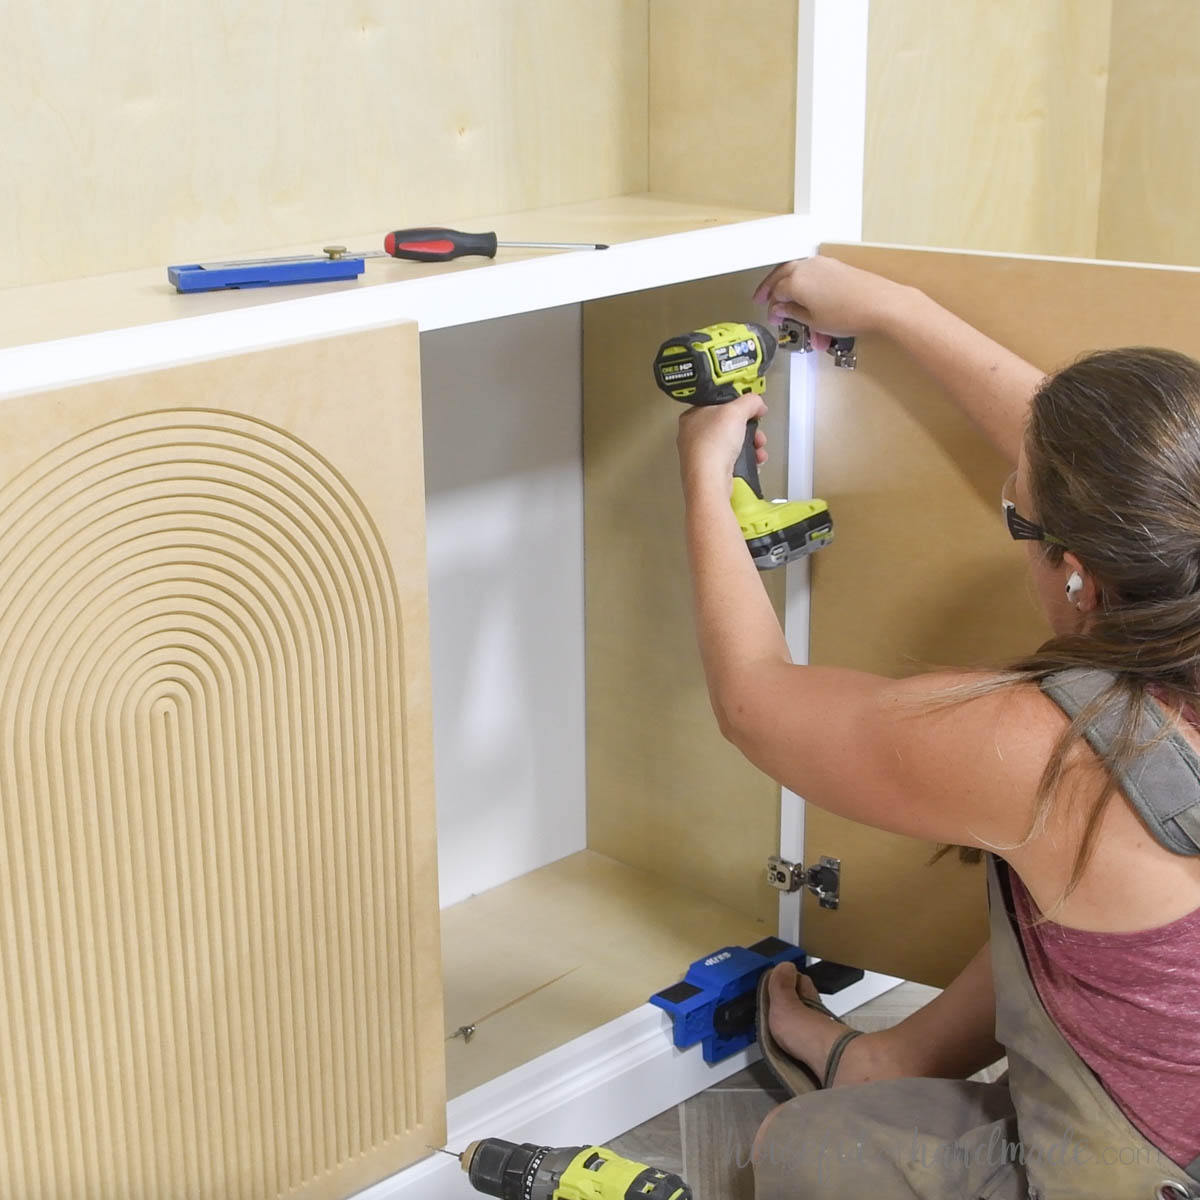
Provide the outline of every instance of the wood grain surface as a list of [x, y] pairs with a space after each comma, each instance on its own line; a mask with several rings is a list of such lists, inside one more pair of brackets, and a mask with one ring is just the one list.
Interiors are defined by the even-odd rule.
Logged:
[[1095, 255], [1109, 51], [1109, 0], [1011, 0], [1007, 3], [959, 3], [954, 0], [886, 0], [871, 5], [863, 237], [869, 241], [1089, 257]]
[[453, 222], [474, 213], [517, 211], [647, 190], [648, 0], [498, 0], [286, 2], [97, 5], [86, 0], [52, 0], [42, 5], [0, 5], [0, 41], [13, 48], [0, 79], [7, 170], [0, 184], [0, 219], [9, 232], [0, 270], [0, 287], [151, 266], [228, 258], [253, 248], [301, 241], [339, 242], [355, 231]]
[[723, 0], [652, 0], [650, 9], [649, 126], [649, 190], [702, 203], [783, 212], [793, 212], [797, 78], [797, 5], [794, 0], [742, 0], [734, 6]]
[[335, 1200], [411, 1163], [444, 1139], [444, 1099], [417, 335], [413, 324], [3, 401], [0, 516], [0, 1194], [32, 1200], [80, 1196]]
[[1195, 217], [1200, 190], [1200, 6], [1190, 0], [1113, 0], [1112, 39], [1097, 250], [1099, 257], [1122, 260], [1186, 264], [1200, 264], [1200, 224]]
[[[640, 1006], [653, 993], [681, 979], [692, 962], [725, 945], [749, 945], [774, 932], [775, 922], [760, 922], [706, 897], [697, 890], [590, 850], [580, 852], [444, 910], [442, 914], [448, 1094], [459, 1095]], [[464, 1024], [478, 1025], [470, 1042], [449, 1035]]]

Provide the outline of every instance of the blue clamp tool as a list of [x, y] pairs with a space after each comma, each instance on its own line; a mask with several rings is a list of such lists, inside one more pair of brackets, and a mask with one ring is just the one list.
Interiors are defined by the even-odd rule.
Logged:
[[775, 937], [768, 937], [748, 948], [726, 947], [690, 965], [684, 980], [650, 997], [650, 1002], [671, 1015], [674, 1025], [674, 1044], [681, 1049], [702, 1042], [704, 1060], [711, 1064], [719, 1062], [755, 1041], [756, 992], [759, 978], [763, 972], [783, 962], [794, 962], [798, 970], [803, 968], [807, 957], [802, 949]]
[[348, 254], [343, 246], [326, 246], [322, 255], [297, 256], [171, 266], [167, 270], [169, 282], [181, 293], [240, 288], [248, 288], [354, 279], [363, 273], [366, 257], [382, 256], [383, 252]]

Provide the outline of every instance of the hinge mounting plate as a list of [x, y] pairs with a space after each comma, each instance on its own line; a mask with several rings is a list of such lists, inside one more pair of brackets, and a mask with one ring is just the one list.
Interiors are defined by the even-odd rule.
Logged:
[[767, 882], [773, 887], [785, 893], [793, 893], [805, 888], [817, 897], [821, 908], [838, 909], [840, 900], [840, 883], [841, 863], [840, 859], [822, 855], [817, 864], [806, 869], [799, 863], [794, 863], [776, 855], [768, 859], [766, 868]]

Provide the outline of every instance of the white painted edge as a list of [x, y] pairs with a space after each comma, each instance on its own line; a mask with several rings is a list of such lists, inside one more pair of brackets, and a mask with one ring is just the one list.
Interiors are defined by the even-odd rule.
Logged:
[[0, 350], [0, 398], [86, 383], [415, 320], [423, 331], [444, 328], [769, 265], [812, 252], [815, 242], [811, 220], [805, 216], [787, 214], [616, 245], [605, 251], [572, 252], [335, 293]]
[[[796, 207], [807, 212], [817, 241], [854, 240], [861, 236], [865, 145], [869, 0], [798, 0], [795, 190]], [[812, 497], [813, 479], [815, 370], [811, 355], [792, 355], [788, 401], [787, 494], [790, 499]], [[784, 629], [793, 661], [802, 665], [809, 661], [810, 611], [810, 570], [807, 558], [787, 568]], [[783, 787], [780, 802], [780, 853], [794, 863], [806, 861], [804, 799]], [[803, 946], [803, 892], [780, 895], [778, 929], [780, 936]]]
[[[791, 352], [789, 363], [788, 403], [787, 498], [804, 499], [812, 496], [813, 484], [815, 388], [815, 355]], [[807, 557], [788, 566], [785, 591], [784, 630], [792, 660], [801, 666], [809, 661], [810, 615], [810, 561]], [[788, 788], [781, 788], [780, 854], [792, 862], [805, 862], [805, 805], [802, 798]], [[780, 895], [779, 937], [803, 946], [803, 892]]]
[[862, 228], [868, 50], [869, 0], [800, 0], [796, 140], [796, 205], [807, 211], [821, 240], [858, 240]]
[[[802, 798], [786, 788], [781, 788], [780, 827], [780, 856], [791, 862], [804, 862], [805, 803]], [[780, 893], [777, 929], [777, 935], [784, 940], [803, 947], [802, 934], [803, 891], [792, 893]]]
[[[672, 1046], [670, 1018], [656, 1007], [647, 1004], [448, 1103], [448, 1148], [459, 1153], [476, 1138], [501, 1137], [511, 1141], [560, 1146], [603, 1144], [746, 1067], [760, 1057], [756, 1044], [712, 1067], [704, 1062], [699, 1045], [681, 1051]], [[455, 1159], [434, 1153], [428, 1158], [356, 1194], [353, 1200], [466, 1200], [477, 1197]], [[902, 981], [870, 972], [862, 981], [825, 1000], [832, 1011], [839, 1015], [891, 989]]]

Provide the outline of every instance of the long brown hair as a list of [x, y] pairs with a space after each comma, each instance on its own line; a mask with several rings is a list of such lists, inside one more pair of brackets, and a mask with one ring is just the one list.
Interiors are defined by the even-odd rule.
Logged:
[[1077, 716], [1059, 738], [1040, 779], [1027, 841], [1043, 829], [1067, 769], [1069, 754], [1094, 716], [1111, 708], [1122, 714], [1120, 732], [1108, 761], [1107, 779], [1085, 814], [1082, 835], [1062, 901], [1076, 888], [1093, 854], [1104, 811], [1121, 777], [1144, 748], [1137, 735], [1138, 718], [1150, 688], [1175, 717], [1189, 704], [1200, 710], [1200, 362], [1172, 350], [1139, 347], [1093, 352], [1045, 379], [1033, 398], [1024, 440], [1032, 516], [1064, 544], [1041, 543], [1041, 551], [1056, 566], [1069, 549], [1098, 583], [1101, 603], [1082, 632], [1055, 637], [984, 684], [955, 689], [964, 698], [1018, 683], [1039, 682], [1058, 670], [1075, 667], [1099, 668], [1113, 673], [1113, 683]]

